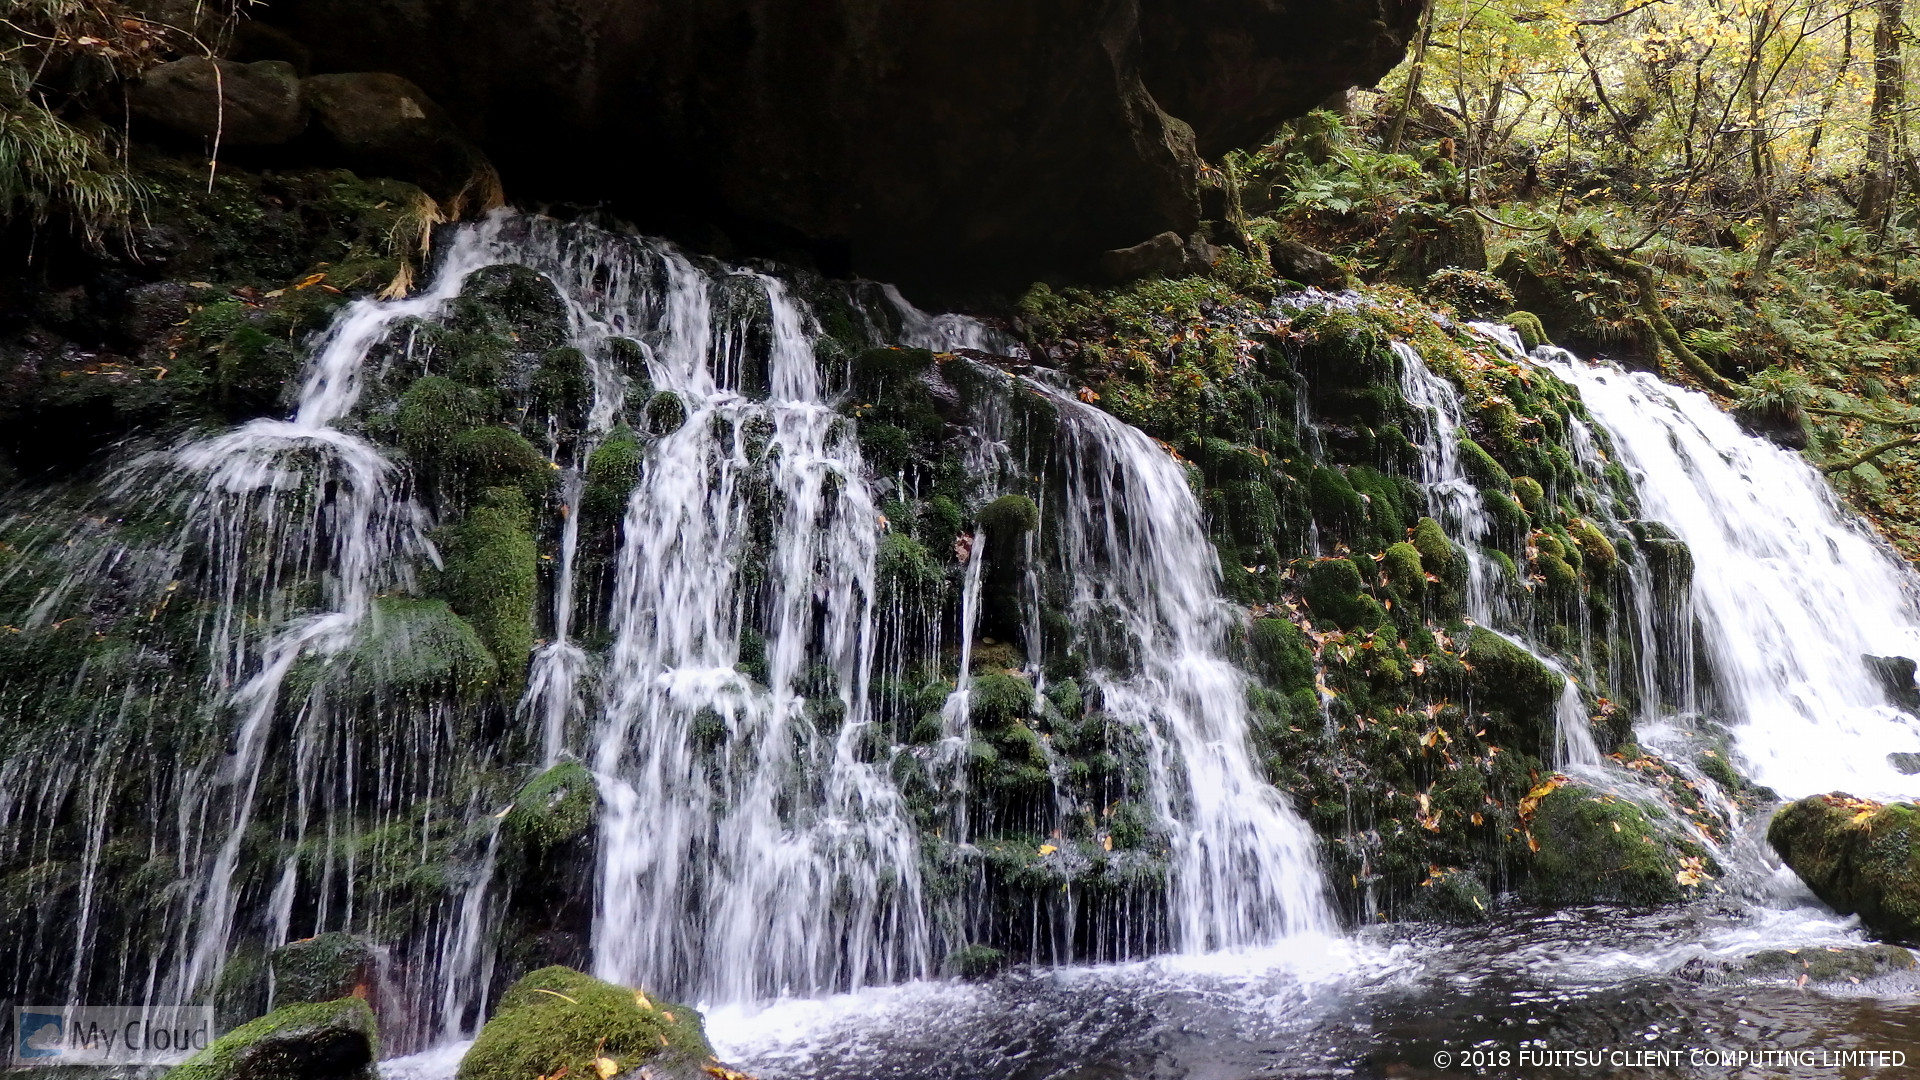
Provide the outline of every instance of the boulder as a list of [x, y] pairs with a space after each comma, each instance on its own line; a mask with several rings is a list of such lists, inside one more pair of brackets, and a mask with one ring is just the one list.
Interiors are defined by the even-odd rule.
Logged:
[[1113, 282], [1121, 283], [1152, 275], [1175, 276], [1187, 271], [1189, 264], [1188, 246], [1175, 231], [1165, 231], [1137, 244], [1104, 252], [1099, 259], [1102, 274]]
[[374, 1016], [366, 1001], [352, 997], [333, 1001], [287, 1005], [226, 1034], [167, 1074], [170, 1080], [380, 1080], [377, 1068], [378, 1042]]
[[1350, 276], [1335, 263], [1329, 255], [1304, 243], [1290, 239], [1277, 239], [1269, 245], [1269, 259], [1276, 273], [1301, 284], [1331, 290], [1346, 289], [1351, 283]]
[[1873, 676], [1886, 693], [1893, 704], [1910, 712], [1920, 713], [1920, 684], [1916, 683], [1916, 660], [1899, 656], [1869, 656], [1863, 658]]
[[378, 981], [376, 967], [377, 958], [372, 944], [366, 938], [343, 932], [330, 932], [282, 946], [269, 955], [274, 982], [274, 1002], [281, 1005], [334, 1001], [348, 997], [367, 998]]
[[1422, 8], [1417, 0], [1115, 0], [1095, 4], [998, 0], [609, 0], [585, 5], [562, 0], [279, 0], [261, 13], [312, 50], [315, 71], [391, 71], [422, 86], [490, 156], [519, 198], [603, 202], [640, 226], [673, 231], [719, 222], [737, 241], [813, 251], [824, 265], [913, 286], [1020, 287], [1051, 270], [1094, 271], [1100, 253], [1170, 230], [1187, 237], [1202, 217], [1198, 156], [1259, 142], [1282, 120], [1303, 114], [1347, 86], [1370, 85], [1401, 60]]
[[1553, 907], [1595, 903], [1654, 905], [1678, 901], [1709, 879], [1713, 870], [1702, 851], [1636, 802], [1579, 783], [1555, 783], [1549, 790], [1528, 795], [1533, 807], [1522, 807], [1534, 851], [1531, 873], [1521, 891], [1529, 901]]
[[315, 120], [346, 162], [357, 168], [407, 178], [444, 202], [466, 193], [488, 206], [498, 203], [498, 183], [486, 158], [424, 90], [402, 77], [380, 71], [314, 75], [301, 83]]
[[545, 1076], [593, 1077], [622, 1074], [660, 1077], [701, 1076], [713, 1057], [700, 1014], [690, 1007], [652, 998], [646, 991], [617, 986], [565, 967], [555, 966], [534, 971], [510, 987], [458, 1067], [457, 1080], [523, 1080]]
[[196, 57], [161, 64], [147, 71], [129, 90], [129, 104], [136, 118], [174, 133], [210, 141], [217, 136], [222, 147], [260, 147], [284, 144], [302, 133], [309, 123], [299, 78], [293, 65], [275, 60], [247, 64]]
[[1866, 928], [1883, 937], [1906, 942], [1920, 941], [1920, 807], [1907, 803], [1882, 804], [1837, 792], [1803, 799], [1780, 808], [1769, 824], [1767, 839], [1781, 857], [1821, 900], [1842, 914], [1857, 914]]

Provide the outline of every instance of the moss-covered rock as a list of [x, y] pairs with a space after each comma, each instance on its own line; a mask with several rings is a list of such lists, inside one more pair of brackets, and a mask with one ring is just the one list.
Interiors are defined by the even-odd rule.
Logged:
[[1527, 828], [1537, 849], [1523, 893], [1530, 901], [1552, 906], [1589, 903], [1662, 904], [1684, 899], [1687, 889], [1682, 880], [1705, 881], [1704, 872], [1692, 879], [1684, 859], [1701, 857], [1699, 852], [1687, 849], [1661, 829], [1634, 802], [1578, 784], [1559, 785], [1539, 800]]
[[1370, 629], [1379, 625], [1385, 614], [1373, 597], [1362, 595], [1362, 577], [1358, 568], [1351, 559], [1324, 559], [1316, 562], [1305, 570], [1302, 593], [1315, 617], [1345, 629]]
[[1469, 689], [1478, 708], [1502, 714], [1510, 720], [1544, 725], [1551, 731], [1554, 709], [1565, 686], [1565, 679], [1516, 644], [1483, 627], [1474, 626], [1469, 633], [1464, 657], [1472, 668]]
[[1568, 525], [1567, 531], [1577, 545], [1586, 565], [1600, 572], [1611, 570], [1618, 560], [1618, 553], [1613, 543], [1590, 522], [1584, 519], [1576, 519]]
[[581, 499], [581, 510], [586, 520], [602, 525], [618, 522], [624, 514], [628, 500], [640, 477], [644, 456], [643, 448], [631, 428], [622, 425], [609, 434], [590, 454], [585, 471], [585, 485]]
[[499, 665], [499, 687], [511, 698], [516, 698], [524, 684], [526, 665], [534, 644], [533, 609], [538, 583], [538, 548], [531, 531], [531, 516], [524, 493], [514, 488], [490, 488], [464, 520], [442, 532], [441, 545], [445, 565], [441, 588], [454, 610], [466, 617]]
[[494, 1016], [487, 1022], [458, 1067], [457, 1080], [523, 1080], [559, 1074], [580, 1078], [602, 1075], [596, 1060], [605, 1058], [612, 1073], [631, 1073], [643, 1067], [698, 1070], [713, 1059], [700, 1014], [690, 1007], [654, 999], [644, 991], [617, 986], [565, 967], [553, 966], [530, 973], [506, 991]]
[[646, 432], [656, 436], [666, 436], [678, 431], [685, 424], [688, 414], [686, 404], [679, 394], [670, 390], [663, 390], [654, 394], [647, 402], [643, 411], [643, 421]]
[[167, 1074], [171, 1080], [377, 1080], [378, 1039], [373, 1012], [364, 999], [350, 997], [332, 1001], [287, 1005], [226, 1034]]
[[1525, 510], [1531, 515], [1538, 516], [1545, 504], [1545, 492], [1540, 482], [1530, 477], [1514, 477], [1512, 481], [1514, 494]]
[[1424, 594], [1426, 583], [1426, 572], [1421, 553], [1415, 545], [1403, 541], [1389, 546], [1384, 554], [1381, 566], [1395, 595], [1402, 603], [1417, 602]]
[[331, 1002], [350, 997], [366, 998], [377, 977], [375, 952], [371, 942], [362, 936], [341, 932], [329, 932], [307, 939], [290, 943], [272, 952], [269, 957], [273, 980], [274, 1001], [278, 1005]]
[[997, 498], [983, 507], [977, 516], [978, 522], [996, 542], [1019, 536], [1032, 531], [1039, 526], [1040, 517], [1037, 505], [1026, 495], [1010, 494]]
[[442, 376], [427, 376], [414, 381], [401, 397], [396, 418], [396, 433], [401, 446], [418, 462], [437, 467], [445, 463], [456, 438], [462, 433], [485, 423], [492, 418], [498, 407], [497, 394], [464, 385]]
[[1458, 444], [1462, 467], [1472, 481], [1484, 490], [1504, 494], [1513, 491], [1513, 481], [1508, 471], [1485, 450], [1479, 443], [1469, 439], [1461, 439]]
[[1453, 545], [1441, 525], [1432, 517], [1422, 517], [1414, 528], [1412, 542], [1417, 551], [1426, 570], [1443, 579], [1449, 578], [1454, 572], [1455, 555]]
[[1920, 807], [1910, 803], [1881, 804], [1838, 793], [1805, 798], [1781, 808], [1769, 824], [1767, 840], [1816, 895], [1840, 913], [1859, 915], [1863, 924], [1876, 934], [1903, 942], [1920, 942]]
[[1275, 689], [1284, 692], [1314, 688], [1316, 669], [1312, 648], [1303, 631], [1288, 620], [1267, 618], [1254, 620], [1249, 632], [1249, 639], [1253, 671]]
[[335, 685], [353, 694], [388, 700], [406, 696], [423, 700], [449, 694], [464, 702], [479, 699], [496, 680], [498, 668], [493, 656], [472, 625], [458, 615], [443, 600], [396, 597], [377, 598], [354, 646], [335, 659]]
[[530, 500], [542, 499], [553, 487], [554, 470], [550, 462], [519, 433], [500, 426], [483, 426], [470, 429], [455, 436], [448, 450], [447, 463], [452, 479], [465, 497], [492, 488], [516, 488]]
[[1409, 915], [1424, 920], [1459, 925], [1482, 923], [1490, 920], [1494, 899], [1488, 887], [1470, 872], [1457, 868], [1434, 868], [1417, 888], [1409, 908]]
[[1526, 311], [1514, 311], [1506, 316], [1505, 321], [1520, 337], [1523, 345], [1529, 353], [1543, 345], [1552, 343], [1538, 316]]
[[561, 762], [538, 774], [519, 789], [504, 821], [504, 829], [527, 851], [537, 854], [587, 836], [591, 833], [597, 820], [598, 800], [597, 786], [591, 772], [579, 762]]

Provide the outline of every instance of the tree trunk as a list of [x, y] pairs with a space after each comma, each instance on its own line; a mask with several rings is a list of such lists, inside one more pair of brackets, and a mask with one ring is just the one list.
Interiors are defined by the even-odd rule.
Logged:
[[1903, 97], [1903, 79], [1900, 38], [1904, 0], [1876, 0], [1876, 23], [1874, 33], [1874, 91], [1871, 105], [1867, 157], [1859, 207], [1861, 223], [1874, 231], [1883, 231], [1890, 215], [1893, 187], [1892, 147], [1893, 141], [1893, 123]]
[[1408, 77], [1405, 97], [1394, 118], [1387, 139], [1386, 152], [1397, 153], [1399, 149], [1408, 117], [1418, 100], [1424, 69], [1424, 59], [1429, 41], [1431, 37], [1435, 0], [1429, 0], [1423, 8], [1417, 40]]

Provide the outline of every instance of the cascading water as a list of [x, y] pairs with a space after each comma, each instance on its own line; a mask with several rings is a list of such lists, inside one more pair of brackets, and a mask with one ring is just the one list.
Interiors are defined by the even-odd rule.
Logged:
[[1920, 616], [1913, 573], [1840, 506], [1831, 489], [1804, 459], [1745, 432], [1703, 394], [1668, 386], [1652, 376], [1587, 364], [1557, 353], [1549, 366], [1579, 390], [1590, 411], [1611, 432], [1621, 459], [1638, 487], [1645, 517], [1665, 523], [1693, 551], [1695, 607], [1722, 703], [1741, 756], [1755, 778], [1791, 798], [1839, 789], [1872, 798], [1920, 794], [1920, 781], [1896, 771], [1886, 755], [1920, 750], [1920, 720], [1895, 708], [1867, 666], [1865, 655], [1920, 655]]
[[1154, 809], [1173, 846], [1168, 913], [1178, 948], [1190, 952], [1264, 944], [1292, 934], [1330, 931], [1335, 924], [1324, 890], [1313, 836], [1280, 794], [1260, 776], [1250, 754], [1245, 677], [1225, 659], [1222, 649], [1235, 617], [1218, 592], [1219, 569], [1183, 468], [1147, 435], [1062, 393], [1052, 393], [1061, 413], [1060, 458], [1066, 482], [1059, 512], [1063, 566], [1074, 585], [1072, 608], [1077, 623], [1115, 623], [1136, 651], [1131, 666], [1104, 671], [1095, 678], [1107, 710], [1144, 733], [1149, 745]]

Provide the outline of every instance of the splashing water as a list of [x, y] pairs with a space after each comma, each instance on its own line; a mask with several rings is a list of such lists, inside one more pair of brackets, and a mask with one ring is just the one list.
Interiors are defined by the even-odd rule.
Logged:
[[1580, 362], [1557, 352], [1548, 366], [1580, 390], [1588, 409], [1608, 430], [1640, 493], [1645, 518], [1666, 523], [1693, 552], [1695, 606], [1722, 700], [1748, 772], [1789, 798], [1840, 789], [1871, 798], [1920, 795], [1920, 779], [1900, 774], [1887, 760], [1888, 753], [1920, 750], [1920, 720], [1893, 707], [1866, 664], [1865, 655], [1920, 656], [1920, 619], [1914, 574], [1841, 505], [1824, 480], [1802, 457], [1746, 433], [1703, 394], [1670, 386], [1653, 377]]

